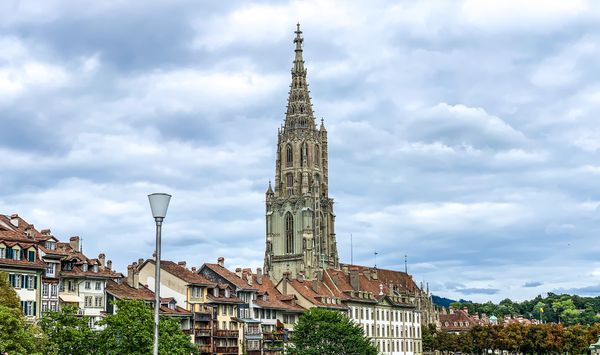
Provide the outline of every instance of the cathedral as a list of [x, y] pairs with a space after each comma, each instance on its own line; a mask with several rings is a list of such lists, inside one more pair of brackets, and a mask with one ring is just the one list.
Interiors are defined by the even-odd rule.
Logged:
[[327, 133], [323, 120], [317, 125], [308, 89], [307, 74], [303, 58], [303, 40], [299, 25], [297, 25], [295, 44], [295, 56], [291, 73], [292, 78], [284, 123], [278, 132], [274, 185], [270, 183], [266, 194], [266, 245], [264, 271], [274, 280], [280, 280], [286, 271], [293, 277], [301, 274], [311, 279], [317, 269], [332, 268], [339, 268], [339, 262], [335, 234], [335, 215], [333, 211], [333, 200], [328, 195], [328, 160]]

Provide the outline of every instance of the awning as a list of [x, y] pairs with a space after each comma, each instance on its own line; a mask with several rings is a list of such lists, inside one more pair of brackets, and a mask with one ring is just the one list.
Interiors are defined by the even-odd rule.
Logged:
[[82, 302], [81, 298], [79, 296], [75, 295], [63, 294], [64, 295], [59, 295], [60, 300], [67, 303], [78, 303]]

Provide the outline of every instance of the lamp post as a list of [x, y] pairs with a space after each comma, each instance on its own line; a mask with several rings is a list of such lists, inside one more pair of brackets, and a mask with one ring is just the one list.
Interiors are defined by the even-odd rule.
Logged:
[[162, 223], [165, 217], [171, 197], [171, 195], [164, 193], [153, 193], [148, 196], [152, 213], [156, 223], [155, 269], [155, 294], [154, 317], [154, 330], [153, 355], [158, 355], [159, 323], [160, 295], [160, 269], [161, 247], [161, 233]]

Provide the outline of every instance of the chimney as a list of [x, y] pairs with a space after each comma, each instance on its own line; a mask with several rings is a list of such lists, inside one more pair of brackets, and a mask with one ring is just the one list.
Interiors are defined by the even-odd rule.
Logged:
[[98, 257], [98, 261], [100, 262], [101, 267], [105, 267], [106, 265], [106, 258], [104, 253], [100, 253]]
[[393, 288], [393, 284], [391, 283], [389, 283], [388, 294], [391, 296], [395, 295], [394, 294]]
[[312, 286], [311, 284], [312, 290], [316, 293], [318, 293], [318, 282], [320, 282], [316, 279], [313, 279], [312, 282]]
[[137, 289], [139, 288], [139, 269], [138, 267], [142, 265], [140, 264], [139, 264], [133, 268], [133, 278], [132, 276], [133, 282], [133, 287]]
[[144, 260], [143, 258], [139, 258], [137, 262], [137, 265], [140, 266], [143, 264]]
[[108, 270], [112, 270], [112, 261], [110, 260], [109, 259], [106, 263], [106, 267]]
[[78, 236], [73, 236], [69, 238], [69, 243], [72, 249], [73, 249], [76, 251], [80, 251], [80, 237]]
[[346, 274], [348, 274], [349, 270], [347, 263], [346, 265], [345, 263], [342, 267], [342, 271]]
[[51, 236], [51, 230], [49, 229], [42, 229], [40, 233], [45, 236]]
[[221, 267], [224, 267], [224, 259], [225, 261], [224, 257], [220, 257], [216, 260], [218, 261], [218, 265]]
[[186, 261], [179, 261], [177, 264], [180, 266], [184, 267], [185, 269], [186, 265]]
[[359, 289], [359, 279], [358, 270], [354, 269], [353, 269], [349, 271], [350, 275], [350, 283], [353, 289], [353, 290], [358, 291]]
[[257, 284], [262, 285], [262, 276], [263, 278], [262, 268], [258, 267], [257, 269], [256, 276]]
[[18, 214], [12, 214], [10, 217], [10, 223], [15, 227], [19, 227], [19, 218]]
[[297, 280], [300, 282], [304, 282], [305, 277], [304, 272], [300, 271], [297, 275]]
[[246, 274], [247, 280], [247, 282], [250, 287], [251, 285], [252, 287], [253, 283], [252, 273], [248, 273]]
[[468, 315], [469, 315], [469, 311], [467, 307], [463, 307], [463, 311]]
[[235, 269], [235, 274], [240, 278], [242, 278], [242, 269], [239, 267]]
[[198, 271], [197, 270], [196, 267], [191, 267], [191, 271], [194, 272]]
[[133, 271], [134, 267], [133, 264], [131, 264], [127, 266], [127, 278], [126, 276], [127, 281], [126, 281], [129, 286], [133, 287]]
[[376, 268], [372, 269], [371, 270], [371, 276], [373, 280], [378, 280], [378, 272]]

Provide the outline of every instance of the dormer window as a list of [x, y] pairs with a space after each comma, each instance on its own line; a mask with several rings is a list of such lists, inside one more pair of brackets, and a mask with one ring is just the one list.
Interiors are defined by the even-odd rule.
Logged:
[[98, 272], [98, 265], [93, 265], [93, 272]]
[[230, 293], [229, 289], [225, 289], [225, 297], [228, 298], [230, 297]]
[[82, 270], [83, 272], [87, 272], [88, 270], [88, 265], [89, 264], [86, 263], [82, 264]]
[[213, 296], [215, 297], [219, 297], [219, 292], [218, 288], [214, 288], [213, 291]]
[[55, 250], [56, 248], [56, 243], [54, 241], [50, 240], [49, 240], [45, 242], [45, 248], [51, 250]]

